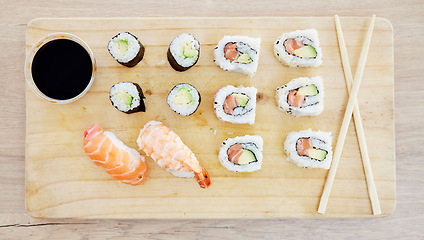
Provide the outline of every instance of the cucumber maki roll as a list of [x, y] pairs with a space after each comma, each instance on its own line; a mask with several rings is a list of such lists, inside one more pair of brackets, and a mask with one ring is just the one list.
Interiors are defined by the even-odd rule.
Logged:
[[314, 116], [318, 115], [323, 111], [324, 107], [324, 89], [322, 77], [318, 76], [319, 77], [310, 77], [312, 78], [303, 77], [297, 78], [292, 80], [288, 83], [276, 89], [276, 97], [278, 108], [282, 111], [286, 112], [298, 117], [301, 116]]
[[178, 36], [170, 43], [167, 54], [167, 57], [171, 67], [178, 71], [185, 71], [187, 70], [196, 64], [199, 58], [200, 50], [200, 44], [198, 40], [192, 35], [187, 33], [185, 33]]
[[109, 41], [108, 46], [108, 50], [112, 57], [119, 63], [125, 66], [129, 67], [133, 67], [139, 63], [143, 58], [145, 50], [144, 46], [140, 42], [137, 37], [128, 32], [121, 32], [115, 36]]
[[184, 116], [188, 116], [193, 114], [197, 109], [200, 103], [201, 98], [199, 93], [195, 87], [189, 84], [185, 83], [180, 83], [173, 87], [169, 93], [167, 98], [167, 102], [170, 108], [177, 113]]
[[284, 145], [284, 149], [287, 155], [287, 160], [294, 163], [299, 167], [312, 168], [318, 168], [329, 169], [331, 164], [332, 158], [332, 141], [331, 132], [313, 131], [310, 129], [297, 132], [295, 131], [289, 133], [285, 141]]
[[215, 63], [223, 69], [227, 71], [233, 71], [242, 73], [247, 74], [252, 78], [256, 72], [258, 66], [261, 40], [260, 38], [253, 38], [245, 36], [224, 36], [219, 42], [214, 51], [214, 59]]
[[120, 111], [128, 114], [143, 111], [141, 112], [145, 112], [144, 96], [141, 88], [138, 84], [130, 82], [121, 82], [112, 86], [110, 90], [110, 100], [113, 106]]
[[221, 120], [237, 124], [254, 124], [255, 120], [256, 101], [256, 97], [257, 89], [253, 87], [242, 87], [244, 86], [235, 87], [231, 85], [228, 85], [220, 89], [219, 89], [215, 95], [214, 102], [214, 108], [217, 118]]
[[254, 136], [246, 135], [233, 138], [229, 138], [222, 143], [221, 148], [219, 152], [218, 158], [222, 166], [231, 171], [238, 172], [252, 172], [261, 169], [262, 160], [263, 140], [261, 136]]
[[322, 54], [321, 50], [318, 36], [318, 32], [314, 29], [309, 29], [307, 30], [298, 30], [293, 32], [287, 33], [282, 34], [282, 36], [278, 37], [274, 44], [274, 54], [279, 61], [284, 63], [290, 67], [316, 67], [322, 64]]

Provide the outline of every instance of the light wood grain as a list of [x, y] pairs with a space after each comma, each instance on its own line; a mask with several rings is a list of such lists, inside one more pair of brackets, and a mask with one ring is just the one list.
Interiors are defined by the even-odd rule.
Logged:
[[[333, 18], [150, 18], [116, 19], [36, 19], [29, 23], [27, 33], [27, 49], [39, 39], [50, 32], [68, 32], [79, 36], [91, 47], [96, 59], [97, 69], [95, 82], [89, 92], [77, 102], [65, 105], [54, 105], [36, 98], [29, 88], [26, 92], [27, 98], [26, 199], [27, 209], [32, 216], [62, 218], [264, 218], [287, 217], [318, 217], [316, 210], [327, 171], [322, 169], [304, 169], [286, 161], [283, 144], [288, 132], [309, 128], [332, 132], [335, 139], [338, 135], [348, 97], [342, 69]], [[208, 190], [199, 189], [193, 179], [178, 179], [165, 172], [148, 159], [149, 178], [143, 186], [131, 187], [115, 181], [86, 157], [82, 147], [82, 132], [94, 122], [113, 132], [129, 146], [136, 147], [135, 140], [142, 126], [149, 120], [159, 120], [174, 130], [193, 151], [211, 176], [212, 185]], [[382, 143], [371, 151], [374, 170], [378, 173], [377, 186], [382, 195], [382, 215], [390, 215], [395, 205], [395, 171], [393, 113], [393, 72], [393, 65], [391, 25], [384, 19], [378, 18], [370, 59], [385, 58], [385, 63], [367, 65], [366, 87], [361, 92], [373, 92], [372, 96], [360, 99], [368, 113], [363, 115], [365, 130], [374, 141]], [[347, 175], [338, 178], [326, 217], [369, 217], [371, 212], [362, 165], [354, 130], [351, 126], [340, 169]], [[278, 111], [275, 101], [275, 89], [297, 77], [322, 75], [325, 82], [325, 110], [320, 116], [298, 118]], [[324, 64], [317, 68], [288, 68], [279, 63], [272, 54], [273, 42], [282, 32], [315, 27], [319, 32], [324, 58]], [[222, 36], [231, 34], [262, 37], [261, 56], [257, 73], [253, 78], [237, 73], [223, 71], [213, 63], [213, 49]], [[254, 125], [235, 125], [218, 121], [213, 112], [213, 97], [216, 90], [228, 84], [258, 87], [257, 117]], [[220, 144], [225, 138], [256, 133], [264, 138], [264, 162], [261, 170], [254, 173], [233, 173], [223, 168], [216, 159]], [[170, 68], [165, 55], [170, 40], [182, 32], [192, 33], [201, 43], [201, 53], [198, 63], [188, 71], [181, 73]], [[145, 58], [135, 67], [130, 69], [117, 64], [105, 47], [109, 39], [120, 31], [129, 31], [139, 37], [146, 48]], [[123, 114], [113, 108], [108, 99], [108, 92], [111, 86], [120, 81], [138, 82], [146, 95], [146, 112], [129, 115]], [[203, 97], [197, 112], [189, 117], [178, 116], [166, 104], [166, 95], [174, 85], [185, 81], [195, 86]], [[346, 35], [363, 38], [368, 28], [362, 28], [368, 18], [345, 18]], [[361, 42], [350, 37], [350, 45], [356, 49]], [[369, 125], [368, 118], [378, 122], [379, 126]], [[232, 27], [227, 27], [227, 22], [232, 22]]]
[[[7, 239], [110, 239], [114, 238], [137, 239], [168, 239], [172, 238], [203, 239], [231, 238], [236, 239], [412, 239], [422, 239], [424, 219], [422, 212], [424, 208], [424, 189], [419, 187], [424, 184], [422, 159], [424, 148], [419, 143], [423, 143], [424, 111], [417, 111], [417, 106], [424, 104], [422, 96], [424, 87], [422, 79], [424, 72], [416, 63], [424, 61], [423, 53], [424, 49], [424, 42], [416, 41], [413, 48], [408, 44], [401, 44], [424, 35], [423, 26], [422, 0], [407, 0], [402, 2], [391, 0], [382, 2], [373, 0], [343, 1], [300, 1], [295, 4], [283, 4], [279, 1], [250, 1], [250, 5], [243, 1], [235, 0], [230, 2], [226, 1], [223, 8], [223, 1], [205, 1], [201, 6], [189, 0], [177, 1], [112, 1], [108, 0], [84, 2], [80, 1], [19, 1], [3, 0], [0, 17], [1, 36], [14, 36], [13, 42], [8, 38], [0, 38], [0, 42], [4, 47], [0, 56], [0, 96], [1, 135], [0, 152], [0, 172], [2, 176], [0, 183], [0, 237]], [[392, 216], [386, 218], [368, 219], [320, 219], [230, 220], [162, 220], [158, 221], [140, 220], [79, 220], [37, 219], [31, 218], [25, 210], [24, 163], [25, 129], [25, 84], [23, 70], [25, 58], [25, 35], [27, 23], [32, 19], [38, 17], [85, 17], [160, 16], [267, 16], [334, 16], [332, 15], [366, 17], [372, 14], [389, 19], [394, 26], [395, 90], [396, 153], [397, 157], [396, 170], [397, 179], [396, 196], [397, 200], [396, 209]], [[351, 62], [358, 59], [359, 51], [348, 47]]]

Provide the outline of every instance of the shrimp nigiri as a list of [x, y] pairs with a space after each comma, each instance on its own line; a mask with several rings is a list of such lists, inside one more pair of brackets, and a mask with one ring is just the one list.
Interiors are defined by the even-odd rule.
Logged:
[[111, 132], [104, 131], [97, 124], [84, 132], [84, 138], [83, 142], [84, 150], [97, 166], [101, 166], [115, 179], [123, 183], [134, 185], [142, 184], [145, 181], [148, 169], [144, 157], [139, 154], [136, 150], [127, 146], [122, 142]]
[[174, 175], [178, 177], [193, 177], [195, 176], [200, 187], [205, 188], [210, 185], [210, 179], [207, 171], [200, 165], [193, 152], [185, 145], [177, 134], [160, 122], [156, 121], [149, 121], [140, 132], [140, 134], [137, 140], [138, 146], [149, 156], [155, 160], [158, 165]]

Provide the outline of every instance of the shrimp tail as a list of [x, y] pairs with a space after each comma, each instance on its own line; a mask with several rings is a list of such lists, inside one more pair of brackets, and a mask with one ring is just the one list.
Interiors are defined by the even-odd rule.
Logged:
[[196, 176], [197, 181], [201, 188], [207, 188], [210, 184], [210, 178], [208, 173], [206, 169], [204, 168], [202, 168], [201, 172], [195, 173], [195, 178]]

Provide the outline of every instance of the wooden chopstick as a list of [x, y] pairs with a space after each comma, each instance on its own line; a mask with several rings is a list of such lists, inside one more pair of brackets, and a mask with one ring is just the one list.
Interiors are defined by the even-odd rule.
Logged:
[[[376, 189], [372, 171], [368, 151], [366, 141], [358, 104], [356, 100], [353, 111], [354, 120], [362, 158], [363, 165], [365, 173], [368, 191], [371, 202], [373, 214], [377, 215], [381, 214], [381, 209]], [[349, 92], [350, 92], [353, 79], [348, 56], [347, 50], [343, 35], [341, 26], [338, 15], [335, 15], [335, 21], [338, 39], [341, 55], [343, 68], [345, 76], [346, 84]]]
[[361, 81], [366, 62], [375, 20], [375, 15], [372, 15], [371, 21], [365, 40], [361, 53], [355, 76], [349, 96], [349, 98], [341, 127], [336, 146], [332, 163], [326, 181], [320, 201], [318, 212], [324, 214], [325, 212], [331, 190], [334, 180], [340, 158], [350, 122], [354, 107], [356, 103], [356, 99], [358, 94]]

